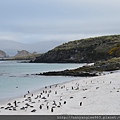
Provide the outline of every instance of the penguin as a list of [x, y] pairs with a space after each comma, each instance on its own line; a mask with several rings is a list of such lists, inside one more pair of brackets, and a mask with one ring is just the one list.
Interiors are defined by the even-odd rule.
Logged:
[[66, 104], [66, 101], [64, 101], [64, 104]]
[[72, 91], [74, 89], [72, 85]]
[[49, 94], [47, 94], [47, 97], [49, 97]]
[[36, 109], [34, 109], [30, 112], [36, 112]]
[[82, 102], [80, 102], [80, 106], [82, 106]]
[[51, 108], [51, 112], [53, 112], [53, 108]]
[[55, 91], [55, 94], [57, 94], [57, 91]]
[[42, 109], [42, 105], [41, 104], [39, 108]]
[[48, 111], [49, 107], [47, 104], [47, 109]]
[[16, 100], [15, 102], [14, 100], [15, 108], [17, 105]]
[[61, 106], [61, 102], [59, 102], [60, 107]]

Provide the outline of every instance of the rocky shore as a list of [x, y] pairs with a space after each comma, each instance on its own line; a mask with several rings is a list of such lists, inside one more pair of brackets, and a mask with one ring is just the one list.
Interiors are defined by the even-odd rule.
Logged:
[[39, 74], [35, 74], [35, 75], [39, 75], [50, 76], [69, 76], [80, 77], [78, 76], [83, 77], [89, 77], [98, 76], [97, 71], [96, 73], [92, 72], [94, 73], [84, 72], [76, 72], [69, 70], [66, 70], [62, 71], [56, 71], [48, 72], [44, 72]]
[[103, 72], [108, 72], [112, 73], [112, 71], [119, 70], [120, 70], [120, 58], [112, 58], [112, 59], [105, 61], [96, 62], [96, 63], [92, 65], [88, 65], [81, 67], [80, 67], [76, 69], [69, 70], [67, 69], [63, 71], [52, 71], [46, 72], [35, 74], [33, 75], [37, 75], [52, 76], [74, 76], [79, 77], [77, 76], [84, 77], [90, 77], [102, 75], [105, 73]]

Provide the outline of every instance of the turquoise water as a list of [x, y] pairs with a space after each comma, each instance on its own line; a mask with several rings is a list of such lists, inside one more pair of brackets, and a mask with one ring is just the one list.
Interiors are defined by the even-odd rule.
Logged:
[[29, 90], [29, 91], [33, 91], [49, 85], [60, 83], [72, 80], [77, 78], [71, 77], [59, 77], [54, 76], [50, 77], [43, 76], [25, 75], [28, 74], [32, 74], [37, 73], [50, 71], [54, 71], [67, 69], [76, 68], [84, 65], [86, 64], [53, 64], [35, 63], [22, 63], [19, 61], [0, 61], [0, 101], [5, 100], [9, 98], [17, 97], [23, 95]]

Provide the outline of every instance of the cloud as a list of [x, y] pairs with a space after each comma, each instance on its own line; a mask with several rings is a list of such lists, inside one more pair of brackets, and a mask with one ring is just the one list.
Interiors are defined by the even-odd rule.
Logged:
[[60, 40], [76, 39], [82, 36], [84, 37], [97, 35], [112, 34], [118, 34], [120, 30], [119, 25], [120, 27], [120, 16], [119, 11], [120, 5], [120, 1], [116, 0], [62, 0], [0, 0], [0, 38], [3, 39], [12, 39], [17, 41], [30, 42], [34, 41], [51, 40]]

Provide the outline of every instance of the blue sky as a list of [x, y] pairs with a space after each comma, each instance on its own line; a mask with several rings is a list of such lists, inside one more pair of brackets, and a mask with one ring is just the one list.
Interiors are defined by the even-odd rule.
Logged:
[[120, 32], [120, 16], [119, 12], [120, 6], [120, 0], [0, 0], [0, 40], [12, 40], [25, 43], [33, 43], [43, 41], [51, 41], [51, 42], [56, 40], [67, 41], [84, 38], [96, 36], [106, 35], [113, 34], [119, 34]]

